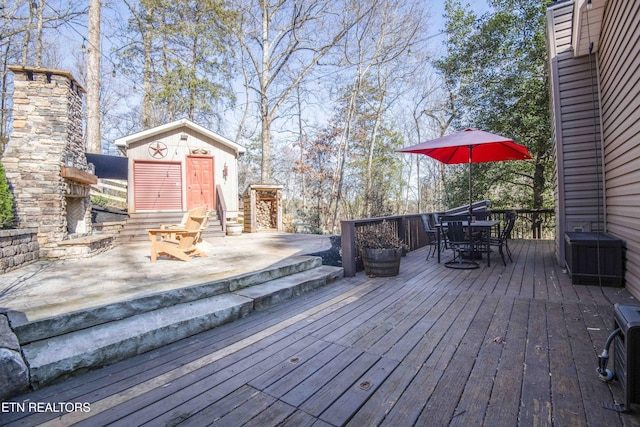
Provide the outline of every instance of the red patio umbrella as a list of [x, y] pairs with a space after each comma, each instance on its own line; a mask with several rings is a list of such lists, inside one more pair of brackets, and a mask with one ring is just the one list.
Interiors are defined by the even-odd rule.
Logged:
[[528, 150], [525, 146], [516, 143], [511, 139], [477, 129], [469, 128], [462, 131], [400, 149], [397, 151], [412, 153], [425, 154], [446, 164], [454, 164], [469, 163], [469, 211], [472, 216], [472, 163], [512, 160], [526, 160], [532, 158]]

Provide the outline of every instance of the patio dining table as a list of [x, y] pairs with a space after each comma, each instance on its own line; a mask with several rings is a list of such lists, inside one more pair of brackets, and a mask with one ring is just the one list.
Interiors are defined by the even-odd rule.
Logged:
[[[465, 221], [462, 221], [464, 229], [472, 228], [468, 234], [471, 235], [478, 230], [484, 238], [480, 246], [484, 246], [484, 252], [486, 252], [487, 260], [487, 266], [490, 266], [490, 243], [489, 245], [491, 234], [493, 229], [496, 229], [496, 235], [500, 234], [500, 220], [482, 220], [478, 221], [473, 221], [469, 223]], [[443, 228], [447, 228], [447, 223], [444, 222], [440, 224], [436, 224], [437, 234], [437, 244], [438, 264], [441, 260], [441, 252], [442, 234]]]

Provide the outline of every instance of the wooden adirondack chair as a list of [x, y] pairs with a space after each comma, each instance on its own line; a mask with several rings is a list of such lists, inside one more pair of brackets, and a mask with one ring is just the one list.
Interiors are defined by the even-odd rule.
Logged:
[[160, 255], [167, 255], [188, 262], [192, 261], [192, 256], [208, 257], [205, 253], [196, 247], [202, 231], [202, 227], [206, 222], [208, 218], [206, 207], [192, 209], [189, 213], [184, 228], [165, 228], [151, 229], [147, 230], [151, 241], [151, 262], [155, 262]]
[[[184, 215], [180, 223], [178, 224], [160, 224], [159, 228], [168, 231], [168, 233], [162, 233], [161, 237], [163, 241], [167, 241], [175, 243], [179, 243], [180, 235], [175, 233], [169, 233], [169, 231], [186, 229], [185, 228], [188, 220], [191, 214], [191, 211], [187, 211]], [[207, 228], [210, 217], [210, 212], [205, 210], [205, 217], [200, 226], [200, 231], [196, 239], [196, 244], [202, 242], [202, 234]]]

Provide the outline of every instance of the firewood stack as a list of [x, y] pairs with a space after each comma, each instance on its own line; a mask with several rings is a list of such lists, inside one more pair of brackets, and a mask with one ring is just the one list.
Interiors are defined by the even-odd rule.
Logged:
[[244, 222], [244, 232], [250, 233], [265, 230], [283, 231], [282, 220], [282, 185], [255, 184], [248, 187], [243, 196]]
[[257, 225], [259, 230], [271, 229], [276, 227], [277, 213], [274, 204], [274, 200], [261, 200], [257, 202], [256, 211], [256, 219]]

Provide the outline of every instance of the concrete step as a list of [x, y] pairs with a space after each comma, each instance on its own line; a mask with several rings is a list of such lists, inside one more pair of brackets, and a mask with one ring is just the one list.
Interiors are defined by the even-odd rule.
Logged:
[[[23, 346], [29, 343], [69, 333], [78, 330], [131, 317], [142, 313], [227, 293], [234, 292], [245, 288], [323, 266], [320, 258], [311, 256], [298, 256], [286, 259], [272, 267], [243, 274], [219, 280], [214, 280], [195, 285], [158, 292], [105, 305], [89, 306], [81, 310], [70, 311], [65, 314], [29, 321], [22, 312], [11, 311], [7, 313], [13, 330], [19, 342]], [[70, 299], [74, 306], [79, 306], [78, 301]]]
[[253, 300], [253, 310], [259, 311], [265, 309], [282, 302], [289, 300], [316, 289], [328, 283], [337, 280], [343, 276], [342, 268], [327, 266], [321, 266], [310, 270], [281, 278], [258, 285], [253, 286], [236, 291], [235, 294]]
[[321, 265], [320, 259], [316, 257], [296, 257], [292, 261], [279, 266], [232, 278], [157, 294], [103, 307], [98, 307], [34, 322], [20, 322], [20, 318], [10, 318], [12, 327], [21, 345], [21, 349], [30, 371], [31, 387], [38, 388], [72, 375], [76, 372], [101, 367], [165, 345], [245, 316], [255, 310], [260, 310], [295, 297], [341, 278], [343, 274], [342, 268]]

